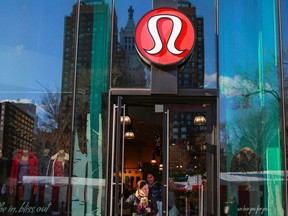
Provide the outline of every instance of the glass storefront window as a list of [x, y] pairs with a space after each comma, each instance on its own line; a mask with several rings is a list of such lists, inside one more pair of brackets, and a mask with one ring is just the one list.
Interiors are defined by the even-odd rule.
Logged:
[[[288, 120], [287, 116], [288, 112], [288, 27], [287, 22], [288, 20], [287, 13], [284, 12], [288, 10], [288, 5], [286, 1], [282, 1], [281, 4], [281, 11], [282, 17], [281, 21], [282, 31], [282, 36], [283, 62], [284, 82], [284, 102], [285, 108], [284, 112], [285, 116], [285, 130], [286, 132], [288, 128]], [[285, 155], [286, 153], [286, 159], [288, 155], [287, 148], [287, 141], [288, 137], [287, 136], [287, 132], [286, 133], [286, 150]], [[286, 163], [286, 170], [287, 168], [287, 161]]]
[[221, 168], [220, 177], [221, 212], [230, 215], [284, 215], [283, 196], [283, 169], [284, 161], [282, 155], [281, 120], [281, 98], [280, 91], [279, 54], [278, 37], [279, 31], [277, 23], [277, 8], [276, 1], [219, 1], [219, 25], [220, 39], [219, 43], [220, 75], [220, 151]]
[[[65, 15], [70, 13], [74, 1], [66, 0], [60, 4], [55, 1], [24, 1], [17, 1], [1, 2], [1, 13], [3, 18], [0, 23], [1, 30], [5, 33], [1, 39], [0, 45], [1, 61], [0, 59], [1, 74], [0, 89], [1, 111], [3, 118], [0, 143], [1, 157], [1, 179], [0, 183], [1, 211], [4, 215], [23, 214], [49, 214], [53, 212], [63, 214], [67, 212], [68, 202], [67, 197], [70, 172], [70, 131], [65, 129], [71, 122], [71, 118], [65, 115], [66, 106], [61, 102], [63, 85], [61, 88], [62, 67], [64, 21]], [[65, 93], [71, 97], [72, 91]]]
[[[147, 129], [150, 134], [151, 147], [144, 162], [136, 153], [129, 159], [136, 164], [122, 167], [125, 183], [134, 182], [146, 176], [139, 170], [148, 166], [155, 153], [160, 173], [160, 180], [167, 183], [166, 209], [169, 209], [170, 190], [178, 186], [175, 205], [179, 214], [213, 214], [217, 211], [224, 215], [284, 215], [287, 189], [285, 163], [286, 145], [283, 141], [283, 116], [287, 118], [288, 90], [287, 76], [288, 52], [287, 1], [263, 0], [136, 0], [50, 0], [46, 1], [32, 0], [10, 0], [0, 2], [0, 28], [2, 33], [0, 43], [0, 173], [0, 215], [107, 215], [121, 209], [113, 190], [117, 184], [113, 182], [113, 149], [113, 104], [118, 91], [127, 93], [129, 89], [140, 89], [145, 96], [130, 97], [135, 91], [122, 100], [127, 100], [130, 114], [134, 112], [142, 118], [147, 111], [154, 112], [150, 117], [156, 121], [157, 130], [171, 137], [166, 139], [172, 144], [159, 154], [159, 137], [154, 134], [147, 123]], [[176, 90], [185, 95], [152, 92], [153, 69], [141, 61], [134, 46], [134, 30], [140, 18], [155, 7], [171, 7], [184, 13], [191, 21], [195, 30], [195, 44], [190, 59], [177, 69]], [[181, 106], [205, 98], [213, 101], [213, 117], [219, 112], [219, 122], [200, 126], [191, 126], [191, 117], [197, 115], [194, 110], [171, 109], [171, 119], [166, 124], [172, 129], [164, 132], [163, 118], [152, 118], [160, 114], [161, 103], [168, 107], [179, 100]], [[140, 133], [148, 143], [145, 131], [135, 130], [136, 138], [129, 147], [140, 148], [137, 140]], [[212, 95], [203, 95], [199, 98], [197, 89], [211, 89]], [[216, 155], [218, 123], [220, 142], [220, 158]], [[219, 77], [219, 111], [214, 107], [216, 99]], [[216, 202], [217, 179], [219, 173], [220, 200]], [[203, 109], [209, 104], [204, 103], [197, 112], [207, 115]], [[139, 123], [139, 128], [143, 128], [143, 122], [150, 118], [143, 118]], [[284, 77], [284, 95], [280, 83]], [[141, 109], [143, 104], [149, 104], [149, 109]], [[167, 154], [171, 160], [163, 162]], [[220, 173], [215, 172], [219, 162]], [[216, 33], [217, 23], [219, 36], [219, 42]], [[287, 109], [282, 111], [282, 101]], [[181, 191], [183, 184], [188, 187]], [[126, 151], [127, 157], [133, 155]], [[120, 201], [124, 194], [119, 194]], [[217, 11], [220, 19], [216, 19]], [[164, 176], [163, 170], [169, 174]], [[151, 90], [151, 95], [145, 94]], [[136, 129], [135, 118], [133, 124]]]
[[[107, 177], [107, 165], [106, 161], [107, 149], [107, 134], [108, 104], [108, 82], [109, 66], [110, 44], [110, 25], [111, 9], [110, 2], [102, 0], [92, 0], [90, 1], [83, 1], [80, 3], [79, 18], [79, 27], [77, 53], [76, 86], [74, 124], [74, 155], [72, 180], [75, 179], [72, 183], [71, 211], [73, 215], [105, 215], [105, 207], [106, 201], [105, 190], [106, 192], [105, 180]], [[77, 6], [71, 16], [72, 19], [76, 14]]]
[[215, 22], [216, 24], [215, 5], [214, 0], [207, 0], [203, 1], [195, 0], [189, 1], [178, 1], [178, 9], [186, 15], [192, 21], [195, 31], [196, 40], [195, 41], [193, 54], [187, 63], [179, 70], [178, 75], [178, 88], [185, 89], [191, 88], [194, 89], [213, 89], [217, 87], [216, 83], [217, 77], [216, 70], [216, 33]]
[[4, 33], [0, 43], [0, 66], [1, 70], [0, 93], [1, 124], [0, 137], [0, 164], [1, 168], [0, 189], [0, 214], [9, 215], [82, 215], [89, 214], [94, 215], [105, 214], [106, 145], [107, 109], [107, 98], [109, 58], [111, 2], [106, 0], [60, 1], [29, 1], [25, 0], [17, 1], [13, 0], [5, 3], [1, 1], [0, 6], [1, 19], [0, 26]]

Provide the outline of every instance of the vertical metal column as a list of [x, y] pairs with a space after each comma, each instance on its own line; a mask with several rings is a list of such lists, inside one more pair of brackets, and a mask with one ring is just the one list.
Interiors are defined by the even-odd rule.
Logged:
[[163, 125], [163, 149], [163, 157], [164, 167], [163, 174], [164, 172], [163, 178], [163, 182], [164, 182], [163, 186], [164, 188], [163, 192], [164, 192], [163, 200], [163, 204], [162, 215], [169, 215], [169, 205], [168, 207], [169, 201], [169, 196], [168, 198], [169, 192], [169, 120], [169, 114], [170, 116], [169, 110], [168, 110], [164, 112]]
[[123, 108], [123, 112], [122, 117], [123, 115], [122, 126], [122, 157], [121, 174], [121, 199], [120, 197], [121, 201], [120, 206], [121, 206], [120, 211], [120, 215], [122, 216], [123, 214], [123, 210], [124, 194], [124, 170], [125, 166], [124, 161], [125, 145], [125, 121], [126, 111], [126, 107], [124, 104]]
[[117, 107], [118, 107], [117, 111], [116, 122], [116, 146], [115, 169], [115, 194], [114, 211], [114, 215], [118, 215], [119, 192], [119, 174], [120, 156], [120, 151], [121, 133], [121, 127], [120, 123], [121, 111], [121, 100], [122, 100], [121, 96], [118, 96], [117, 103]]
[[[111, 170], [110, 174], [111, 178], [110, 183], [111, 187], [110, 194], [110, 216], [114, 215], [118, 215], [119, 198], [118, 195], [119, 195], [119, 191], [121, 192], [120, 201], [120, 215], [123, 215], [123, 198], [124, 190], [123, 186], [124, 166], [124, 150], [125, 145], [124, 141], [125, 127], [125, 121], [123, 121], [122, 128], [122, 157], [121, 161], [120, 161], [121, 137], [121, 116], [122, 114], [125, 118], [125, 105], [121, 108], [121, 99], [122, 99], [119, 95], [117, 105], [114, 104], [113, 109], [112, 132], [112, 136], [111, 159]], [[120, 181], [118, 175], [120, 171], [119, 166], [120, 168], [120, 162], [121, 162], [121, 175], [122, 177]], [[115, 170], [115, 183], [113, 178], [114, 176], [114, 168]], [[121, 190], [119, 190], [119, 184], [121, 184]], [[115, 193], [113, 196], [113, 191], [115, 191]], [[123, 115], [122, 113], [122, 109], [123, 107]], [[115, 189], [112, 188], [115, 186]], [[116, 150], [115, 152], [115, 148], [116, 146]]]
[[[113, 108], [113, 112], [112, 129], [112, 139], [111, 156], [111, 170], [110, 177], [111, 175], [110, 186], [111, 184], [110, 193], [110, 210], [114, 209], [113, 208], [113, 188], [114, 182], [113, 178], [114, 168], [114, 163], [115, 145], [115, 130], [116, 122], [115, 124], [116, 118], [116, 109], [117, 107], [114, 103]], [[113, 211], [110, 211], [110, 216], [112, 216]]]

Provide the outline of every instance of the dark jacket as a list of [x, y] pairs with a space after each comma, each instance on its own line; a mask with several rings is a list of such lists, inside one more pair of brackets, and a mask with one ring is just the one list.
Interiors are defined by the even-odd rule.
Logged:
[[50, 156], [42, 156], [38, 158], [38, 163], [39, 167], [38, 165], [39, 169], [38, 167], [39, 172], [39, 176], [45, 176], [47, 174], [50, 160]]
[[263, 170], [261, 160], [261, 158], [255, 154], [252, 150], [247, 152], [242, 150], [240, 152], [233, 156], [231, 163], [231, 172], [246, 172], [257, 171], [261, 171]]
[[158, 201], [162, 202], [162, 185], [156, 181], [151, 185], [149, 185], [149, 193], [153, 194], [156, 199], [156, 201]]
[[142, 208], [140, 207], [139, 209], [139, 205], [141, 197], [140, 196], [136, 196], [136, 192], [128, 197], [124, 203], [124, 208], [130, 208], [131, 210], [131, 215], [134, 216], [155, 216], [158, 212], [157, 206], [156, 199], [152, 194], [149, 194], [148, 199], [148, 205], [151, 209], [151, 211], [149, 214], [144, 207]]

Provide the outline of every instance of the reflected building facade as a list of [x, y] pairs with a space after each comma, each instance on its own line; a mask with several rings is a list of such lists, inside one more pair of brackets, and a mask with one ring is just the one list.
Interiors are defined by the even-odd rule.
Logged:
[[145, 86], [145, 76], [144, 67], [139, 60], [135, 47], [135, 41], [134, 37], [135, 29], [135, 22], [133, 17], [134, 11], [134, 10], [131, 5], [128, 10], [128, 12], [129, 16], [125, 28], [121, 27], [120, 32], [120, 43], [121, 49], [125, 52], [125, 56], [127, 56], [130, 58], [126, 58], [126, 62], [127, 68], [128, 78], [127, 82], [128, 86], [134, 85], [134, 87], [138, 87]]
[[[288, 88], [286, 58], [284, 51], [287, 46], [287, 16], [288, 6], [286, 1], [243, 1], [150, 0], [125, 1], [97, 0], [57, 1], [57, 11], [54, 7], [56, 0], [34, 2], [23, 0], [27, 5], [22, 7], [25, 12], [37, 7], [43, 16], [31, 15], [33, 19], [23, 19], [23, 13], [12, 13], [20, 21], [17, 30], [24, 28], [28, 35], [19, 34], [23, 45], [23, 51], [32, 50], [33, 55], [21, 55], [21, 46], [17, 47], [17, 55], [10, 55], [10, 51], [15, 50], [14, 29], [13, 36], [9, 29], [3, 48], [8, 45], [7, 54], [19, 68], [19, 77], [29, 74], [31, 81], [36, 79], [23, 65], [23, 61], [31, 66], [28, 70], [40, 67], [44, 57], [49, 67], [53, 64], [50, 57], [59, 56], [60, 68], [57, 80], [61, 83], [60, 91], [41, 91], [35, 87], [25, 88], [27, 79], [18, 79], [9, 91], [0, 90], [9, 99], [15, 92], [39, 100], [34, 104], [26, 104], [19, 101], [0, 101], [1, 118], [0, 131], [0, 172], [5, 167], [5, 176], [0, 176], [0, 213], [15, 215], [101, 215], [132, 215], [123, 203], [134, 191], [138, 180], [146, 178], [146, 174], [153, 171], [158, 182], [163, 183], [162, 215], [173, 215], [169, 201], [174, 201], [174, 209], [181, 215], [276, 215], [287, 215], [287, 143], [287, 100]], [[183, 13], [193, 24], [195, 41], [192, 53], [188, 60], [180, 65], [149, 66], [140, 59], [135, 48], [135, 30], [140, 18], [160, 7], [173, 8]], [[154, 28], [171, 27], [171, 32], [158, 30], [163, 47], [162, 54], [169, 51], [168, 44], [175, 23], [170, 15], [163, 18], [173, 21], [161, 20]], [[2, 7], [10, 13], [10, 3], [18, 9], [19, 1], [11, 0]], [[13, 151], [9, 159], [9, 167], [2, 164], [8, 151]], [[57, 18], [57, 31], [44, 21], [49, 16], [49, 24]], [[48, 37], [41, 29], [49, 30], [53, 37], [46, 48]], [[130, 117], [129, 125], [122, 124], [123, 115]], [[7, 22], [12, 27], [16, 26], [5, 13], [6, 20], [0, 26]], [[61, 45], [53, 43], [62, 31]], [[173, 45], [176, 50], [183, 41], [175, 39]], [[127, 131], [135, 133], [133, 139], [124, 136]], [[186, 38], [185, 31], [179, 31], [179, 38]], [[29, 149], [31, 154], [27, 156], [21, 149]], [[6, 73], [11, 74], [15, 70], [12, 66]], [[176, 20], [186, 22], [180, 15]], [[43, 74], [47, 66], [41, 66]], [[202, 122], [194, 121], [201, 116]]]
[[20, 101], [16, 102], [10, 101], [0, 101], [1, 111], [1, 123], [0, 128], [1, 126], [0, 137], [0, 148], [5, 156], [8, 150], [25, 149], [38, 150], [36, 144], [36, 125], [37, 121], [36, 114], [36, 106], [31, 103], [24, 103]]
[[179, 70], [178, 75], [178, 84], [179, 88], [193, 88], [200, 89], [204, 88], [204, 77], [205, 65], [204, 36], [205, 38], [204, 31], [204, 17], [198, 17], [196, 12], [196, 8], [191, 2], [187, 1], [179, 1], [178, 5], [178, 9], [190, 19], [194, 27], [195, 35], [195, 42], [192, 55], [191, 56], [187, 63], [184, 64], [182, 69]]
[[[105, 115], [102, 110], [107, 106], [106, 98], [108, 82], [109, 56], [109, 43], [106, 39], [110, 33], [110, 9], [108, 3], [104, 0], [87, 0], [80, 3], [80, 8], [75, 4], [70, 16], [65, 17], [64, 49], [63, 60], [62, 85], [61, 106], [66, 114], [65, 118], [69, 119], [65, 131], [69, 131], [69, 126], [74, 125], [75, 133], [73, 137], [75, 144], [74, 148], [69, 147], [68, 151], [72, 150], [74, 162], [72, 171], [74, 177], [83, 178], [105, 178], [105, 169], [99, 167], [103, 167], [105, 163], [97, 152], [104, 151], [100, 154], [106, 154], [104, 149], [98, 149], [105, 140], [105, 134], [103, 135], [103, 122], [106, 118], [103, 119], [102, 115]], [[101, 199], [104, 195], [103, 188], [96, 188], [84, 186], [74, 186], [71, 191], [73, 212], [82, 215], [92, 211], [93, 205], [96, 205], [97, 199]], [[75, 98], [72, 97], [71, 93], [76, 87]], [[78, 9], [80, 13], [79, 20], [77, 20]], [[76, 103], [73, 111], [71, 104]], [[73, 45], [77, 42], [77, 49]], [[79, 27], [76, 26], [79, 21]]]

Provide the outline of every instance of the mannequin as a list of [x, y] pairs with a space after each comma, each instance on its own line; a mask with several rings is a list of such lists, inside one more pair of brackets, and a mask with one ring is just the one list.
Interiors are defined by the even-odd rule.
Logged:
[[52, 193], [51, 197], [52, 205], [52, 211], [59, 213], [59, 209], [63, 209], [61, 205], [63, 201], [66, 205], [66, 200], [67, 196], [66, 195], [67, 189], [67, 185], [61, 184], [63, 178], [60, 177], [64, 177], [68, 176], [69, 172], [69, 163], [68, 165], [69, 159], [69, 154], [66, 153], [64, 149], [60, 149], [56, 154], [51, 157], [50, 164], [51, 165], [50, 170], [50, 175], [52, 178]]
[[262, 171], [262, 167], [261, 158], [257, 155], [254, 152], [252, 148], [248, 147], [243, 147], [245, 148], [241, 148], [239, 152], [233, 156], [231, 163], [231, 172], [241, 172], [258, 171]]
[[[47, 175], [50, 160], [50, 156], [49, 155], [50, 149], [46, 148], [43, 151], [43, 155], [39, 157], [39, 176], [46, 176], [46, 173]], [[38, 203], [39, 205], [43, 205], [45, 200], [44, 201], [46, 185], [46, 181], [44, 183], [40, 184], [39, 185], [39, 192]], [[45, 178], [43, 179], [46, 180]]]
[[32, 187], [29, 183], [29, 185], [25, 185], [23, 182], [23, 177], [26, 176], [38, 176], [38, 161], [37, 157], [33, 154], [33, 152], [27, 149], [22, 149], [24, 150], [19, 150], [13, 158], [11, 173], [10, 180], [10, 192], [11, 194], [16, 191], [17, 191], [17, 199], [20, 201], [27, 201], [32, 198], [32, 192], [34, 196], [37, 193], [38, 187], [36, 182], [33, 182]]
[[61, 150], [59, 150], [57, 157], [57, 161], [62, 162], [65, 160], [69, 160], [69, 157], [67, 153], [68, 158], [65, 158], [65, 152], [62, 148]]
[[39, 176], [45, 176], [47, 172], [48, 167], [50, 159], [49, 153], [50, 151], [50, 149], [47, 149], [47, 148], [43, 150], [43, 154], [44, 155], [40, 156], [39, 161]]
[[[247, 197], [253, 200], [253, 205], [259, 206], [262, 208], [259, 195], [258, 194], [262, 193], [260, 187], [260, 183], [256, 181], [250, 181], [248, 180], [239, 184], [240, 183], [231, 182], [231, 191], [232, 193], [230, 198], [231, 206], [231, 212], [238, 215], [246, 215], [246, 212], [238, 212], [238, 208], [244, 207], [249, 208], [251, 207], [251, 203]], [[251, 173], [260, 172], [263, 170], [261, 159], [254, 151], [251, 147], [242, 147], [233, 157], [231, 161], [231, 172], [242, 173], [247, 174]]]

